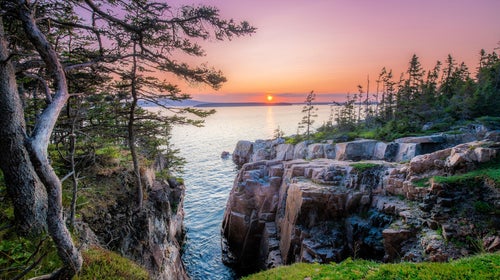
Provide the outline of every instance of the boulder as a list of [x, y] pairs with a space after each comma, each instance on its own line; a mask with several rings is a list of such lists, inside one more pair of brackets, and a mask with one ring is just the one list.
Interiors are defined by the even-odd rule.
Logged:
[[307, 147], [306, 159], [309, 160], [319, 158], [324, 158], [324, 145], [319, 143], [314, 143], [316, 144], [312, 144]]
[[253, 145], [253, 153], [250, 160], [251, 162], [255, 162], [263, 160], [271, 159], [272, 157], [272, 141], [262, 140], [256, 140]]
[[374, 148], [373, 159], [378, 160], [384, 160], [386, 157], [386, 152], [388, 145], [387, 143], [381, 142], [377, 142]]
[[396, 260], [398, 256], [402, 256], [403, 255], [401, 251], [404, 242], [408, 240], [413, 235], [411, 231], [407, 229], [393, 229], [390, 228], [383, 230], [382, 234], [384, 242], [384, 246], [386, 254], [384, 257], [384, 261], [392, 261]]
[[484, 138], [484, 140], [496, 142], [500, 142], [500, 130], [495, 130], [487, 132]]
[[398, 143], [398, 151], [395, 157], [394, 156], [394, 161], [399, 162], [405, 161], [409, 161], [410, 160], [416, 156], [421, 154], [421, 150], [420, 145], [419, 143]]
[[465, 171], [473, 169], [478, 163], [482, 163], [487, 162], [497, 157], [498, 151], [499, 149], [496, 144], [491, 142], [485, 141], [476, 141], [455, 146], [451, 150], [450, 156], [445, 160], [445, 166], [453, 173], [460, 171]]
[[[397, 139], [393, 142], [400, 144], [416, 144], [415, 154], [413, 156], [430, 153], [447, 147], [447, 140], [445, 134], [441, 134], [437, 135], [433, 135], [413, 137], [408, 137]], [[408, 160], [411, 158], [406, 158], [404, 160]]]
[[335, 159], [336, 157], [336, 151], [335, 144], [331, 143], [326, 143], [328, 144], [324, 144], [324, 153], [326, 158], [329, 159]]
[[442, 173], [442, 168], [444, 165], [444, 161], [449, 157], [451, 153], [451, 149], [445, 149], [433, 153], [422, 155], [415, 156], [410, 162], [409, 166], [412, 173], [413, 174], [433, 173], [432, 176]]
[[376, 140], [356, 140], [356, 141], [341, 143], [337, 143], [335, 147], [336, 147], [336, 160], [350, 160], [355, 161], [372, 159], [374, 154], [375, 146], [377, 142]]
[[276, 160], [280, 160], [285, 161], [292, 160], [294, 156], [294, 145], [290, 144], [280, 144], [276, 146]]
[[252, 156], [253, 150], [253, 142], [241, 140], [237, 142], [235, 149], [232, 155], [232, 159], [235, 164], [239, 166], [240, 166], [250, 161]]
[[307, 147], [309, 143], [308, 141], [304, 141], [295, 145], [293, 157], [293, 159], [305, 159], [307, 156]]
[[390, 142], [392, 143], [387, 143], [387, 147], [386, 145], [384, 156], [383, 159], [390, 162], [395, 161], [395, 159], [397, 156], [399, 149], [399, 144], [398, 144], [394, 142]]

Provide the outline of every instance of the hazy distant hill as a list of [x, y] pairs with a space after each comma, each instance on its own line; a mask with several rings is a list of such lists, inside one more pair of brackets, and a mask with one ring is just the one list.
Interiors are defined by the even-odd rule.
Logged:
[[[206, 103], [206, 102], [199, 101], [193, 100], [182, 100], [182, 101], [166, 99], [160, 99], [159, 102], [161, 105], [173, 107], [195, 107], [198, 105]], [[153, 107], [158, 105], [148, 101], [141, 101], [140, 100], [139, 105], [143, 107]]]

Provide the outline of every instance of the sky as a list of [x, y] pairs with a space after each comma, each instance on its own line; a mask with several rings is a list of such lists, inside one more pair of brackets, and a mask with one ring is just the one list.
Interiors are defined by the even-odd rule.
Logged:
[[366, 89], [368, 76], [370, 80], [370, 92], [375, 92], [375, 81], [382, 67], [392, 69], [396, 78], [406, 70], [412, 54], [419, 56], [423, 69], [430, 70], [438, 60], [444, 61], [449, 53], [459, 62], [465, 62], [473, 74], [477, 65], [481, 48], [491, 52], [500, 45], [500, 0], [323, 0], [189, 0], [181, 2], [187, 4], [203, 4], [218, 7], [222, 17], [240, 21], [245, 20], [257, 28], [256, 34], [222, 42], [213, 40], [201, 43], [207, 54], [196, 62], [206, 63], [223, 71], [228, 80], [218, 91], [202, 85], [182, 85], [182, 89], [193, 96], [195, 100], [219, 102], [265, 102], [267, 95], [273, 95], [273, 102], [302, 102], [310, 91], [314, 90], [318, 102], [342, 101], [347, 93], [356, 93], [358, 83]]

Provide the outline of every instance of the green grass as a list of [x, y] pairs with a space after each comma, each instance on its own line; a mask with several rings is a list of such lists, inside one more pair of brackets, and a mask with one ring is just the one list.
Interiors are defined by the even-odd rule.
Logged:
[[423, 178], [413, 182], [412, 184], [417, 187], [420, 188], [425, 188], [430, 187], [429, 178]]
[[373, 279], [379, 280], [386, 279], [500, 279], [500, 253], [495, 254], [485, 254], [446, 263], [411, 263], [383, 264], [371, 261], [361, 260], [352, 261], [350, 258], [339, 264], [311, 264], [299, 263], [289, 266], [285, 266], [258, 273], [242, 279], [251, 280], [262, 280], [267, 279], [271, 280], [286, 279]]
[[379, 164], [373, 163], [354, 163], [349, 165], [352, 167], [356, 170], [361, 172], [381, 166]]
[[149, 279], [148, 272], [143, 268], [128, 259], [125, 258], [116, 253], [99, 248], [93, 248], [83, 253], [84, 263], [79, 276], [74, 279], [79, 280], [108, 279], [130, 279], [145, 280]]
[[493, 181], [496, 187], [500, 187], [500, 165], [498, 162], [490, 164], [486, 166], [470, 172], [446, 177], [440, 176], [435, 176], [433, 180], [437, 183], [458, 184], [488, 179]]
[[[435, 183], [444, 184], [457, 184], [464, 185], [473, 184], [480, 181], [489, 180], [493, 182], [496, 187], [500, 187], [500, 160], [495, 160], [490, 162], [482, 164], [478, 169], [463, 174], [459, 174], [450, 176], [436, 176], [432, 177]], [[413, 185], [420, 187], [430, 187], [430, 178], [424, 178], [413, 182]]]

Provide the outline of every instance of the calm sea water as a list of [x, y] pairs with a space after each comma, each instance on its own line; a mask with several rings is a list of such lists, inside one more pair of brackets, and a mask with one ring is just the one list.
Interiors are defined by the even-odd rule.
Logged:
[[[302, 120], [301, 105], [286, 106], [228, 107], [216, 108], [217, 113], [207, 118], [204, 127], [200, 128], [184, 126], [174, 128], [172, 140], [176, 148], [181, 148], [181, 155], [187, 159], [185, 173], [181, 176], [185, 179], [186, 193], [184, 205], [187, 236], [183, 256], [183, 260], [189, 275], [193, 280], [202, 279], [234, 279], [235, 275], [231, 268], [225, 266], [221, 261], [220, 230], [227, 199], [237, 172], [236, 167], [230, 159], [221, 159], [220, 155], [224, 150], [232, 153], [238, 140], [244, 140], [271, 139], [278, 126], [288, 135], [296, 134], [298, 123]], [[314, 127], [321, 125], [327, 120], [330, 112], [330, 105], [318, 105], [318, 115]]]

